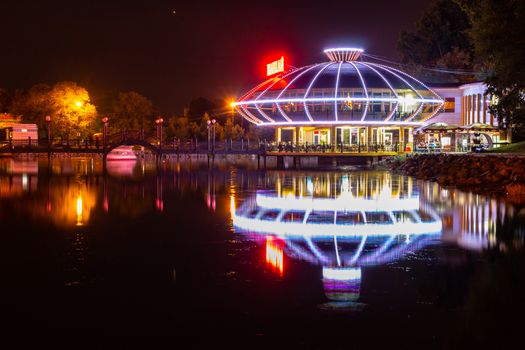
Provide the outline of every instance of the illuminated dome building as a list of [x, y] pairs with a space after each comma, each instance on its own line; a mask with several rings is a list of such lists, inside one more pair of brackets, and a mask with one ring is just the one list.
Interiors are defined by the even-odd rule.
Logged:
[[302, 144], [307, 144], [388, 145], [401, 144], [403, 148], [412, 146], [412, 136], [414, 129], [419, 128], [442, 109], [444, 101], [437, 93], [415, 78], [397, 69], [381, 64], [363, 61], [361, 57], [363, 50], [352, 48], [337, 48], [324, 51], [330, 61], [281, 72], [258, 85], [232, 104], [238, 113], [251, 122], [260, 126], [272, 126], [276, 128], [276, 141], [289, 141]]

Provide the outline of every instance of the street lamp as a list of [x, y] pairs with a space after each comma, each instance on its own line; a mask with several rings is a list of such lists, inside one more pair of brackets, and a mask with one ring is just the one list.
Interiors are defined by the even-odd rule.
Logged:
[[48, 114], [45, 118], [45, 120], [47, 128], [47, 132], [48, 146], [48, 150], [51, 146], [51, 130], [50, 126], [51, 122], [51, 118]]
[[109, 118], [106, 116], [102, 118], [103, 128], [103, 147], [104, 151], [105, 151], [107, 143], [107, 125]]
[[155, 122], [157, 126], [157, 136], [159, 147], [161, 150], [162, 148], [162, 132], [163, 118], [159, 116], [155, 121]]
[[208, 139], [208, 151], [210, 151], [210, 129], [212, 129], [213, 133], [213, 138], [212, 149], [214, 152], [215, 146], [215, 129], [216, 119], [212, 119], [207, 121]]

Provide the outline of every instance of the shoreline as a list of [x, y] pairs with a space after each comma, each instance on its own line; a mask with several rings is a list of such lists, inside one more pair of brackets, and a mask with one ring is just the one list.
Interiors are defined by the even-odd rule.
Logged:
[[434, 181], [444, 187], [453, 187], [463, 190], [481, 194], [502, 197], [516, 204], [525, 204], [525, 155], [499, 154], [445, 154], [419, 154], [391, 158], [382, 162], [379, 167], [427, 181]]

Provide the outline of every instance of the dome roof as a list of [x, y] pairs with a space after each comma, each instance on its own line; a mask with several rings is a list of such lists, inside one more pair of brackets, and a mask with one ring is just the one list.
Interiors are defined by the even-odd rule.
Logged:
[[372, 62], [358, 61], [362, 52], [360, 49], [329, 49], [325, 51], [331, 61], [290, 70], [273, 77], [255, 87], [234, 103], [237, 111], [252, 123], [265, 125], [304, 124], [410, 124], [418, 125], [438, 112], [443, 104], [443, 99], [419, 80], [395, 68]]

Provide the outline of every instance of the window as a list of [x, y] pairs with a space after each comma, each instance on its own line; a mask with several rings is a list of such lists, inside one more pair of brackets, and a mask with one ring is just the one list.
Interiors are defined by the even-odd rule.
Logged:
[[453, 97], [446, 97], [445, 100], [444, 106], [443, 108], [445, 113], [451, 113], [455, 112], [455, 98]]
[[286, 213], [285, 213], [281, 221], [284, 222], [293, 222], [300, 223], [303, 221], [305, 213], [300, 211], [290, 211]]
[[279, 215], [279, 211], [277, 210], [267, 210], [260, 218], [260, 220], [267, 221], [275, 221], [278, 215]]
[[334, 212], [326, 211], [312, 211], [308, 217], [307, 222], [307, 223], [318, 224], [333, 224], [334, 222]]
[[364, 219], [363, 215], [359, 212], [337, 212], [337, 224], [340, 225], [351, 225], [364, 224]]
[[392, 223], [392, 219], [390, 217], [387, 212], [366, 212], [366, 217], [368, 225], [369, 224], [390, 224]]

